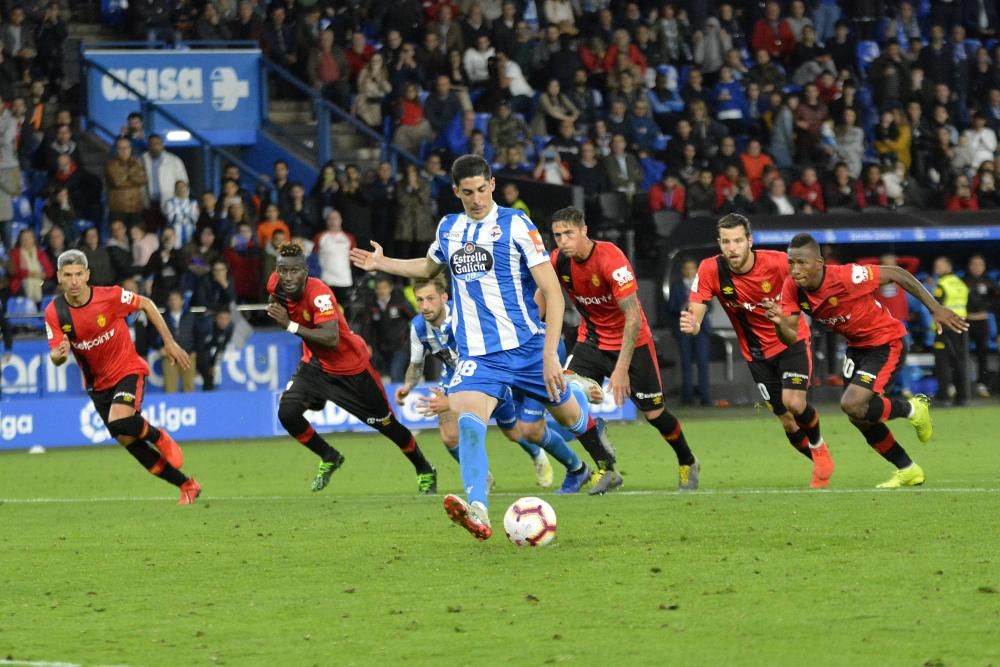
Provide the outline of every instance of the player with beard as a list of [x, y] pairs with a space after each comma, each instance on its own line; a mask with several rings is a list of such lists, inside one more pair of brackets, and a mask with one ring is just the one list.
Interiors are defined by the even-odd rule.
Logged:
[[789, 276], [784, 281], [780, 299], [766, 300], [764, 304], [766, 315], [774, 324], [778, 337], [788, 346], [798, 339], [802, 312], [844, 337], [848, 344], [844, 365], [845, 386], [840, 405], [852, 423], [864, 436], [871, 448], [896, 467], [895, 475], [877, 488], [895, 488], [921, 485], [925, 480], [925, 474], [895, 439], [884, 422], [905, 417], [911, 422], [920, 441], [927, 442], [933, 433], [927, 396], [919, 395], [906, 399], [885, 396], [906, 360], [905, 327], [878, 302], [875, 295], [883, 283], [894, 282], [919, 300], [931, 313], [940, 330], [942, 325], [958, 333], [968, 330], [968, 323], [953, 311], [940, 305], [910, 273], [900, 267], [856, 264], [826, 265], [818, 244], [810, 234], [800, 233], [793, 237], [788, 247]]
[[791, 445], [813, 463], [812, 488], [827, 488], [835, 464], [821, 435], [818, 411], [808, 403], [807, 392], [812, 372], [809, 328], [804, 318], [799, 321], [795, 340], [788, 346], [780, 340], [762, 305], [763, 300], [780, 298], [781, 289], [788, 274], [788, 257], [783, 251], [754, 250], [750, 221], [741, 214], [728, 214], [717, 222], [717, 237], [720, 253], [701, 262], [696, 279], [692, 285], [688, 310], [681, 313], [680, 331], [689, 335], [698, 335], [711, 298], [718, 298], [731, 322], [737, 336], [741, 353], [762, 396], [780, 422]]
[[281, 244], [275, 272], [270, 276], [267, 286], [269, 297], [267, 313], [280, 326], [302, 339], [302, 358], [289, 386], [281, 395], [277, 416], [287, 432], [321, 459], [311, 490], [320, 491], [326, 487], [333, 473], [344, 464], [344, 456], [324, 440], [303, 416], [307, 410], [320, 410], [329, 401], [338, 405], [391, 440], [413, 465], [417, 475], [418, 489], [421, 494], [436, 494], [436, 471], [424, 457], [411, 432], [398, 422], [387, 399], [379, 376], [371, 366], [369, 353], [365, 342], [351, 331], [339, 308], [331, 289], [318, 279], [309, 277], [303, 249], [297, 242]]

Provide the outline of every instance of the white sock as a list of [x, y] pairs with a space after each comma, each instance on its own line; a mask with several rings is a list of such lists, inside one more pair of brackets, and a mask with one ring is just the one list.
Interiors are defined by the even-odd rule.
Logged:
[[809, 444], [809, 448], [815, 450], [817, 450], [821, 448], [826, 444], [823, 438], [821, 436], [819, 440], [816, 444], [811, 443]]

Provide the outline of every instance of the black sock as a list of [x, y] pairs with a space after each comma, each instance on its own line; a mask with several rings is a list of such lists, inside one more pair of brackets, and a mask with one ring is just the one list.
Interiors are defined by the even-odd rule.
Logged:
[[821, 441], [820, 424], [818, 413], [812, 405], [807, 404], [805, 409], [801, 414], [793, 416], [796, 422], [804, 432], [811, 444], [817, 444]]
[[676, 417], [664, 409], [659, 416], [654, 419], [648, 420], [650, 424], [656, 428], [664, 439], [672, 448], [676, 454], [679, 465], [691, 465], [695, 462], [695, 458], [687, 443], [679, 421]]
[[297, 441], [321, 458], [325, 462], [336, 462], [342, 458], [341, 453], [326, 442], [307, 421], [305, 430], [298, 435], [294, 436]]
[[794, 448], [799, 452], [811, 460], [812, 456], [809, 446], [809, 439], [804, 429], [800, 428], [794, 432], [785, 432], [787, 438]]
[[172, 484], [179, 487], [188, 479], [185, 475], [171, 465], [144, 441], [136, 441], [125, 448], [138, 462], [152, 474], [159, 477]]
[[433, 468], [424, 456], [411, 432], [391, 416], [389, 422], [384, 425], [376, 425], [377, 430], [395, 443], [400, 450], [413, 465], [417, 474], [424, 474], [432, 472]]
[[888, 398], [880, 396], [873, 396], [868, 405], [865, 419], [870, 422], [882, 422], [903, 417], [909, 416], [911, 410], [911, 406], [907, 400], [900, 398]]
[[862, 431], [869, 445], [885, 459], [900, 469], [908, 467], [913, 463], [904, 449], [898, 443], [887, 426], [880, 422]]
[[588, 428], [584, 433], [577, 435], [577, 439], [594, 461], [598, 467], [608, 470], [614, 470], [614, 466], [616, 461], [615, 454], [610, 442], [605, 442], [601, 437], [596, 423], [593, 418], [589, 418]]
[[147, 421], [145, 423], [145, 431], [140, 439], [149, 443], [155, 445], [161, 436], [160, 430], [155, 427]]

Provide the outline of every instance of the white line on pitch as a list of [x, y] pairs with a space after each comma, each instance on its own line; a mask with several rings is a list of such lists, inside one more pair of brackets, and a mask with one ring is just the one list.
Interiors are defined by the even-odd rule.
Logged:
[[[0, 666], [33, 667], [82, 667], [84, 666], [76, 663], [41, 661], [33, 661], [9, 659], [0, 659]], [[116, 666], [104, 666], [107, 667], [128, 667], [123, 665]]]
[[[612, 492], [611, 496], [681, 496], [691, 498], [701, 496], [771, 495], [809, 495], [889, 493], [889, 491], [872, 488], [854, 488], [817, 490], [807, 489], [746, 488], [738, 489], [710, 489], [693, 492], [684, 492], [652, 489]], [[137, 497], [48, 498], [0, 498], [0, 504], [60, 504], [83, 503], [141, 502], [161, 502], [175, 499], [171, 497], [159, 497], [145, 496]], [[312, 494], [288, 496], [203, 496], [200, 502], [213, 501], [253, 501], [316, 500]], [[960, 494], [991, 494], [1000, 493], [1000, 488], [974, 487], [926, 487], [909, 491], [919, 493]], [[400, 499], [406, 496], [385, 494], [334, 496], [338, 499]], [[522, 492], [506, 492], [490, 494], [496, 497], [519, 497], [532, 492], [528, 490]], [[536, 490], [535, 495], [554, 495], [550, 493], [539, 493]], [[0, 661], [0, 665], [6, 664]]]

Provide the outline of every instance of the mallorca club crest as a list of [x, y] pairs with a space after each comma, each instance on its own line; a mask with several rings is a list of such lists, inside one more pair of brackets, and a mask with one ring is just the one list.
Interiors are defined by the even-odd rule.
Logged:
[[837, 306], [838, 302], [838, 301], [837, 297], [833, 296], [831, 296], [828, 300], [829, 306], [833, 307]]
[[592, 284], [596, 287], [599, 287], [601, 283], [600, 278], [596, 275], [598, 274], [592, 274], [591, 280]]
[[100, 328], [104, 328], [105, 327], [107, 323], [107, 319], [104, 314], [98, 314], [97, 319], [97, 323]]
[[772, 285], [768, 280], [764, 280], [761, 284], [761, 288], [764, 293], [770, 293], [772, 289]]

